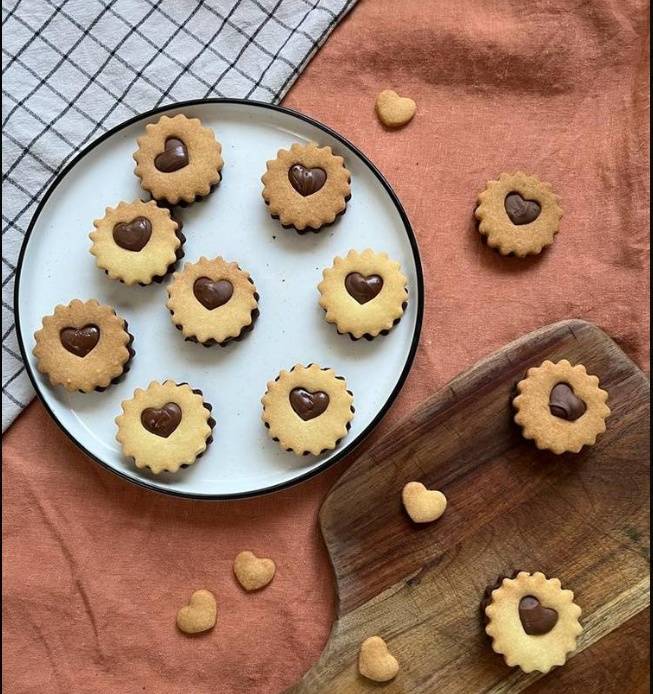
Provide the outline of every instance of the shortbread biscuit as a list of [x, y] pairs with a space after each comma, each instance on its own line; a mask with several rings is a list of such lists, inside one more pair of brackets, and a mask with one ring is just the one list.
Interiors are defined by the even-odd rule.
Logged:
[[402, 491], [402, 502], [407, 513], [413, 522], [418, 523], [426, 523], [434, 521], [441, 517], [445, 512], [447, 505], [447, 500], [444, 494], [437, 490], [429, 490], [420, 482], [413, 481], [406, 484]]
[[222, 346], [240, 339], [252, 329], [259, 314], [258, 305], [259, 296], [251, 276], [234, 262], [228, 262], [220, 257], [210, 260], [202, 256], [197, 262], [186, 264], [182, 271], [176, 273], [167, 289], [169, 297], [167, 304], [173, 322], [187, 340], [202, 343], [205, 347], [217, 344]]
[[300, 232], [308, 230], [318, 231], [322, 227], [335, 221], [336, 217], [345, 211], [347, 201], [351, 196], [350, 173], [345, 167], [343, 158], [333, 154], [330, 147], [319, 147], [314, 143], [304, 144], [293, 144], [289, 150], [279, 150], [276, 159], [267, 162], [267, 170], [261, 179], [264, 185], [262, 194], [272, 216], [279, 219], [283, 226], [293, 227]]
[[378, 116], [381, 122], [386, 126], [390, 128], [399, 128], [408, 123], [414, 117], [416, 110], [416, 104], [413, 99], [399, 96], [394, 90], [384, 90], [377, 96], [375, 107]]
[[90, 251], [96, 258], [96, 265], [103, 270], [110, 278], [118, 280], [128, 285], [138, 284], [147, 285], [154, 281], [162, 281], [165, 275], [173, 271], [177, 262], [183, 255], [183, 243], [185, 239], [181, 233], [179, 223], [171, 217], [170, 210], [158, 206], [154, 201], [144, 202], [139, 200], [130, 203], [120, 202], [115, 209], [108, 206], [104, 217], [94, 221], [95, 230], [88, 235], [93, 242]]
[[502, 255], [513, 254], [520, 257], [540, 253], [542, 249], [552, 243], [557, 232], [563, 212], [558, 203], [558, 198], [548, 183], [543, 183], [536, 177], [517, 172], [512, 174], [504, 173], [496, 180], [489, 181], [484, 191], [479, 194], [475, 216], [479, 221], [478, 230], [486, 238], [488, 245], [499, 250]]
[[511, 577], [500, 577], [496, 583], [487, 589], [481, 605], [486, 622], [485, 632], [491, 637], [493, 651], [504, 656], [506, 664], [512, 667], [517, 666], [527, 673], [536, 670], [546, 674], [552, 667], [563, 665], [569, 653], [575, 650], [577, 638], [583, 632], [579, 620], [581, 609], [574, 601], [573, 591], [563, 590], [558, 578], [549, 579], [541, 572], [530, 573], [520, 570]]
[[205, 589], [201, 589], [193, 592], [189, 604], [184, 606], [178, 610], [176, 620], [178, 628], [185, 633], [190, 634], [200, 633], [209, 630], [215, 626], [217, 615], [217, 607], [214, 595], [209, 591]]
[[539, 449], [548, 449], [557, 454], [568, 452], [578, 453], [585, 445], [594, 445], [598, 435], [606, 430], [605, 420], [610, 414], [610, 409], [607, 405], [608, 393], [600, 388], [598, 377], [588, 374], [583, 364], [572, 366], [566, 359], [555, 363], [547, 360], [541, 366], [530, 368], [525, 378], [517, 384], [518, 395], [512, 400], [516, 410], [515, 422], [522, 427], [524, 437], [533, 440]]
[[233, 567], [234, 573], [241, 586], [248, 591], [254, 591], [259, 590], [268, 585], [272, 580], [276, 571], [276, 566], [273, 560], [268, 558], [260, 558], [250, 551], [241, 551], [234, 560]]
[[386, 253], [367, 249], [361, 252], [351, 250], [345, 258], [335, 257], [332, 267], [323, 270], [323, 279], [318, 286], [320, 294], [320, 304], [326, 313], [325, 317], [327, 322], [335, 324], [339, 333], [348, 334], [354, 339], [366, 338], [372, 339], [380, 334], [386, 335], [393, 326], [398, 323], [407, 305], [407, 279], [401, 270], [400, 264], [390, 259]]
[[297, 364], [289, 371], [282, 371], [274, 381], [270, 381], [262, 399], [263, 409], [262, 418], [270, 435], [285, 450], [292, 451], [298, 455], [318, 454], [336, 447], [349, 430], [354, 413], [352, 393], [348, 389], [344, 378], [337, 376], [332, 369], [322, 368], [315, 364], [305, 367]]
[[211, 129], [204, 127], [198, 119], [179, 114], [171, 118], [164, 115], [155, 123], [147, 124], [145, 134], [137, 139], [138, 149], [133, 156], [137, 164], [135, 172], [140, 179], [142, 187], [151, 194], [154, 199], [167, 201], [171, 205], [192, 203], [195, 199], [207, 196], [219, 182], [223, 163], [220, 144]]
[[390, 652], [384, 640], [378, 636], [373, 636], [364, 640], [361, 646], [358, 661], [358, 669], [361, 675], [375, 682], [387, 682], [395, 678], [399, 671], [399, 664], [397, 660]]
[[131, 399], [122, 402], [123, 413], [115, 419], [118, 430], [116, 436], [126, 457], [131, 458], [138, 469], [147, 468], [156, 474], [164, 471], [177, 472], [179, 468], [191, 466], [201, 456], [212, 441], [212, 431], [216, 423], [211, 414], [212, 406], [204, 401], [202, 391], [192, 388], [188, 384], [167, 381], [150, 383], [147, 389], [136, 389]]
[[117, 314], [113, 308], [92, 300], [84, 302], [76, 299], [65, 306], [57, 305], [52, 316], [43, 317], [42, 327], [34, 335], [36, 343], [33, 352], [37, 360], [37, 370], [47, 375], [52, 385], [62, 385], [66, 390], [88, 392], [95, 390], [102, 391], [110, 385], [119, 381], [129, 369], [129, 363], [135, 353], [132, 347], [133, 337], [128, 331], [127, 322]]

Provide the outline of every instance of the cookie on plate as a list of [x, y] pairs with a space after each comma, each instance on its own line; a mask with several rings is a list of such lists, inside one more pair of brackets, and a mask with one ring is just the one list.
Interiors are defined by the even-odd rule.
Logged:
[[488, 245], [499, 250], [502, 255], [514, 254], [519, 257], [540, 253], [543, 248], [553, 243], [554, 237], [558, 232], [562, 212], [556, 195], [549, 184], [541, 182], [537, 177], [520, 172], [510, 174], [504, 173], [496, 180], [489, 181], [484, 191], [479, 194], [475, 215], [479, 222], [478, 231], [486, 237]]
[[546, 674], [552, 667], [563, 665], [569, 653], [575, 650], [577, 638], [583, 630], [579, 622], [581, 609], [574, 601], [573, 591], [562, 589], [560, 579], [549, 579], [541, 572], [530, 573], [525, 571], [517, 571], [510, 577], [500, 576], [496, 583], [486, 589], [481, 608], [486, 623], [485, 632], [491, 637], [493, 651], [504, 656], [506, 664], [512, 667], [517, 666], [527, 673], [536, 670]]
[[127, 322], [117, 314], [113, 308], [93, 300], [83, 302], [76, 298], [67, 305], [57, 305], [52, 315], [43, 318], [42, 326], [34, 335], [36, 343], [33, 353], [37, 359], [37, 370], [47, 375], [52, 385], [62, 385], [66, 390], [86, 392], [104, 390], [113, 383], [117, 383], [129, 369], [129, 363], [135, 353], [132, 347], [133, 337], [128, 331]]
[[380, 334], [387, 335], [391, 328], [398, 323], [407, 305], [407, 279], [401, 270], [400, 264], [390, 259], [386, 253], [377, 253], [370, 249], [359, 252], [351, 249], [345, 258], [336, 257], [332, 266], [323, 271], [323, 281], [317, 286], [320, 293], [320, 304], [325, 311], [327, 322], [335, 324], [339, 333], [348, 334], [354, 339], [366, 338], [372, 339]]
[[94, 221], [95, 230], [88, 235], [93, 242], [90, 251], [96, 258], [96, 263], [110, 278], [118, 280], [128, 285], [138, 284], [143, 285], [162, 281], [165, 275], [173, 271], [177, 262], [183, 255], [183, 243], [185, 239], [180, 230], [180, 223], [171, 216], [170, 210], [158, 206], [154, 201], [144, 202], [139, 200], [130, 203], [122, 202], [115, 208], [107, 207], [104, 217]]
[[164, 471], [177, 472], [179, 468], [191, 466], [201, 456], [212, 441], [212, 431], [216, 423], [211, 414], [212, 406], [204, 400], [202, 392], [185, 383], [178, 384], [168, 380], [162, 383], [153, 382], [145, 389], [137, 388], [131, 398], [122, 402], [123, 413], [115, 419], [118, 429], [116, 436], [126, 457], [132, 459], [138, 469], [147, 468], [156, 474]]
[[162, 116], [158, 122], [147, 124], [145, 134], [137, 139], [138, 149], [133, 156], [137, 164], [135, 172], [140, 179], [143, 189], [149, 192], [154, 199], [165, 201], [172, 205], [193, 203], [196, 199], [206, 197], [220, 181], [223, 164], [221, 153], [221, 146], [212, 130], [203, 126], [199, 119], [191, 118], [179, 114], [173, 117]]
[[259, 296], [251, 276], [234, 262], [228, 262], [220, 257], [210, 260], [202, 256], [197, 262], [186, 264], [182, 271], [175, 273], [167, 289], [169, 297], [167, 304], [174, 324], [182, 333], [186, 340], [198, 342], [208, 347], [217, 344], [223, 346], [234, 340], [239, 340], [252, 330], [259, 313], [258, 306]]
[[343, 158], [333, 154], [330, 147], [319, 147], [314, 143], [304, 144], [293, 144], [289, 150], [280, 149], [276, 159], [267, 162], [267, 170], [261, 179], [264, 185], [262, 194], [272, 216], [280, 220], [281, 224], [286, 227], [292, 227], [300, 233], [310, 230], [317, 231], [323, 226], [333, 223], [337, 216], [345, 212], [347, 202], [351, 196], [350, 173], [345, 167]]
[[538, 448], [550, 450], [558, 455], [567, 452], [577, 453], [586, 445], [594, 445], [598, 436], [606, 430], [605, 421], [611, 411], [607, 405], [608, 393], [600, 388], [598, 377], [588, 374], [584, 366], [580, 364], [573, 366], [566, 359], [555, 363], [547, 360], [538, 367], [529, 368], [525, 379], [517, 384], [518, 395], [512, 401], [516, 411], [515, 422], [521, 426], [524, 438], [533, 440]]
[[335, 448], [348, 431], [354, 414], [353, 395], [348, 389], [344, 378], [337, 376], [332, 369], [322, 368], [316, 364], [306, 366], [296, 365], [289, 371], [282, 370], [275, 380], [268, 383], [267, 390], [262, 399], [263, 409], [262, 417], [269, 434], [284, 450], [291, 451], [298, 455], [318, 454]]

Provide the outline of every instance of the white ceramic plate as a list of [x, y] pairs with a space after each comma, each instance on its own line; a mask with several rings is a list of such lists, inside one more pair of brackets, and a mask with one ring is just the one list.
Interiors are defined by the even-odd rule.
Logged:
[[[153, 111], [120, 125], [89, 146], [58, 176], [33, 218], [18, 266], [16, 285], [17, 326], [26, 367], [38, 394], [55, 421], [88, 456], [133, 482], [171, 494], [212, 499], [247, 496], [284, 487], [309, 477], [346, 454], [370, 432], [393, 402], [408, 372], [417, 346], [423, 307], [423, 283], [417, 246], [406, 215], [391, 188], [365, 156], [335, 132], [296, 112], [254, 102], [212, 100], [178, 104]], [[186, 238], [184, 263], [205, 256], [234, 260], [251, 273], [260, 295], [260, 316], [253, 331], [243, 341], [210, 348], [184, 341], [173, 325], [166, 307], [165, 282], [147, 287], [127, 287], [106, 277], [88, 251], [92, 220], [103, 216], [105, 207], [144, 196], [132, 169], [136, 137], [162, 113], [196, 116], [214, 130], [223, 147], [224, 180], [208, 198], [181, 211]], [[51, 386], [35, 367], [33, 334], [57, 304], [93, 298], [113, 306], [128, 322], [136, 354], [125, 380], [102, 393], [71, 393]], [[123, 458], [116, 440], [114, 418], [134, 389], [162, 379], [188, 382], [202, 390], [217, 419], [213, 442], [198, 463], [178, 473], [155, 475], [137, 469]], [[312, 362], [332, 368], [346, 379], [354, 395], [355, 417], [350, 431], [337, 450], [318, 456], [298, 457], [279, 448], [261, 423], [261, 399], [267, 384], [281, 369]], [[409, 282], [409, 302], [404, 317], [388, 336], [354, 342], [325, 322], [316, 286], [335, 256], [368, 247], [386, 251], [401, 264]], [[344, 158], [352, 176], [352, 196], [345, 214], [318, 234], [299, 235], [271, 218], [261, 196], [260, 177], [278, 149], [310, 140], [329, 146]]]

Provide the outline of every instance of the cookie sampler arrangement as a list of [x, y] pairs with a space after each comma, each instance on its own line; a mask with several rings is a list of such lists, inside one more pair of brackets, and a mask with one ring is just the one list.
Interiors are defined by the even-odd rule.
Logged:
[[[185, 207], [208, 196], [220, 182], [223, 165], [222, 148], [213, 131], [196, 119], [181, 114], [148, 124], [138, 142], [135, 173], [151, 201], [120, 202], [93, 223], [90, 252], [107, 276], [128, 286], [167, 281], [167, 310], [182, 339], [207, 347], [222, 346], [244, 339], [254, 328], [260, 314], [259, 295], [253, 276], [237, 262], [220, 257], [192, 259], [180, 268], [185, 239], [177, 206]], [[123, 380], [138, 347], [124, 319], [111, 307], [92, 300], [73, 299], [68, 305], [58, 305], [35, 334], [37, 367], [53, 385], [84, 393], [104, 389]], [[155, 473], [174, 473], [195, 463], [204, 453], [220, 426], [198, 386], [169, 379], [137, 388], [116, 417], [116, 437], [126, 458], [137, 467]], [[262, 394], [262, 420], [270, 435], [283, 449], [300, 455], [318, 455], [335, 448], [346, 435], [355, 412], [354, 397], [343, 376], [316, 364], [295, 365], [288, 371], [282, 369]], [[399, 264], [382, 251], [367, 249], [336, 257], [317, 288], [324, 317], [341, 335], [370, 341], [387, 334], [401, 319], [408, 302], [408, 281]], [[295, 143], [287, 150], [280, 150], [262, 177], [262, 196], [271, 216], [284, 227], [300, 233], [318, 233], [344, 213], [351, 195], [350, 176], [342, 157], [333, 154], [330, 147]]]
[[[248, 338], [260, 315], [259, 293], [245, 259], [229, 260], [219, 257], [190, 259], [180, 268], [185, 239], [178, 209], [205, 199], [220, 183], [223, 165], [222, 147], [211, 130], [196, 119], [179, 115], [149, 124], [135, 154], [137, 178], [152, 200], [119, 203], [93, 222], [90, 251], [99, 270], [128, 287], [166, 281], [167, 309], [180, 339], [213, 349]], [[525, 570], [495, 578], [479, 599], [493, 650], [524, 672], [546, 672], [565, 661], [582, 629], [573, 593], [556, 578]], [[139, 385], [116, 416], [116, 436], [126, 459], [137, 468], [174, 474], [197, 463], [220, 430], [220, 419], [199, 387], [165, 373], [167, 379]], [[138, 326], [130, 326], [110, 305], [75, 298], [67, 305], [57, 305], [35, 334], [34, 354], [39, 368], [54, 386], [81, 392], [101, 391], [125, 379], [138, 349]], [[518, 384], [512, 404], [514, 421], [538, 449], [558, 454], [578, 452], [594, 444], [610, 413], [607, 393], [583, 365], [563, 360], [534, 363]], [[320, 454], [335, 449], [348, 434], [359, 395], [350, 391], [345, 376], [315, 363], [282, 369], [261, 387], [261, 420], [270, 438], [284, 450], [300, 456]], [[336, 257], [315, 288], [324, 318], [344, 340], [381, 340], [399, 323], [411, 297], [409, 283], [400, 265], [381, 249], [351, 249]], [[262, 176], [262, 197], [270, 215], [292, 234], [320, 233], [346, 211], [351, 195], [351, 176], [343, 159], [326, 146], [295, 144], [279, 151]], [[490, 181], [479, 195], [475, 213], [480, 234], [502, 254], [522, 257], [539, 252], [554, 241], [562, 214], [556, 194], [534, 176], [518, 172]], [[434, 522], [444, 514], [448, 503], [445, 495], [414, 480], [405, 485], [400, 495], [406, 514], [414, 524]], [[371, 636], [361, 644], [358, 663], [360, 675], [380, 683], [392, 680], [401, 667], [380, 636]], [[216, 623], [217, 607], [211, 592], [197, 590], [176, 617], [179, 628], [189, 634], [210, 629]], [[245, 590], [259, 590], [273, 580], [275, 563], [246, 552], [234, 561], [234, 572]], [[415, 114], [409, 103], [397, 104], [405, 113], [393, 116], [394, 97], [386, 94], [377, 110], [387, 115], [387, 127], [398, 127]]]

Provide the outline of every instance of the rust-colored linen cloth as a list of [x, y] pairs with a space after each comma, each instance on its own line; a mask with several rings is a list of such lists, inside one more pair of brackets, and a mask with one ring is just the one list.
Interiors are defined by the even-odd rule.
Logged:
[[[392, 183], [407, 209], [420, 243], [426, 280], [426, 306], [423, 335], [414, 368], [395, 407], [372, 438], [475, 360], [534, 328], [571, 316], [597, 322], [644, 369], [648, 363], [648, 2], [485, 0], [463, 3], [456, 0], [362, 0], [337, 30], [293, 88], [285, 103], [333, 126], [365, 151]], [[269, 497], [227, 504], [195, 503], [170, 499], [129, 486], [81, 456], [50, 421], [40, 404], [31, 405], [4, 438], [4, 682], [7, 692], [273, 693], [296, 681], [318, 656], [329, 632], [334, 603], [331, 573], [315, 522], [320, 503], [348, 461], [298, 488]], [[504, 258], [484, 245], [472, 220], [476, 194], [489, 178], [520, 168], [552, 183], [566, 213], [554, 245], [538, 257], [524, 260]], [[218, 600], [218, 622], [214, 632], [191, 639], [176, 632], [175, 610], [200, 586], [213, 590]], [[272, 585], [260, 594], [244, 595], [231, 576], [231, 560], [244, 547], [274, 557], [279, 569]], [[418, 101], [418, 115], [405, 129], [388, 132], [375, 119], [373, 105], [377, 92], [392, 87]]]

